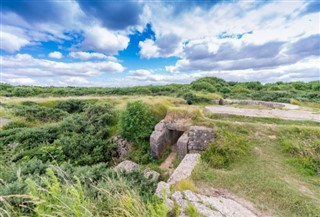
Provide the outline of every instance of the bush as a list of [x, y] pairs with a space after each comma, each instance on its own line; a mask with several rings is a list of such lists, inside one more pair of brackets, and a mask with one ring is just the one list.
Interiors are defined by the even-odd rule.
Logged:
[[48, 108], [36, 105], [31, 105], [33, 106], [19, 106], [15, 107], [14, 115], [26, 117], [27, 121], [34, 121], [36, 120], [46, 122], [54, 122], [62, 120], [63, 118], [67, 116], [67, 113], [59, 109], [53, 108], [55, 109], [49, 108]]
[[132, 103], [128, 103], [127, 107], [121, 117], [120, 123], [121, 129], [121, 135], [128, 140], [133, 141], [137, 143], [145, 141], [148, 141], [151, 134], [156, 124], [159, 120], [157, 120], [156, 116], [148, 106], [148, 105], [140, 101], [137, 101]]
[[5, 130], [19, 128], [25, 128], [30, 127], [32, 126], [28, 123], [23, 121], [13, 121], [3, 126], [2, 129]]
[[191, 86], [193, 90], [200, 91], [205, 91], [210, 92], [212, 93], [217, 91], [217, 89], [211, 84], [207, 82], [203, 81], [201, 82], [192, 82]]
[[220, 127], [218, 130], [216, 142], [210, 145], [208, 149], [202, 154], [201, 158], [211, 166], [217, 168], [228, 168], [233, 163], [237, 160], [243, 159], [247, 155], [249, 154], [250, 142], [246, 136], [241, 133], [237, 132], [233, 132], [226, 130]]
[[83, 112], [85, 107], [87, 103], [83, 101], [74, 99], [70, 99], [72, 100], [60, 101], [56, 103], [55, 108], [60, 109], [69, 113], [76, 113]]

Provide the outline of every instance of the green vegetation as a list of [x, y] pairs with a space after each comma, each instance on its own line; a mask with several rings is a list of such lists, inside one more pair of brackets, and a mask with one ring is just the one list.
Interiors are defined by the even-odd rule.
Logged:
[[[178, 183], [173, 189], [181, 191], [186, 190], [201, 192], [204, 186], [224, 189], [252, 202], [258, 209], [275, 216], [317, 216], [320, 212], [320, 178], [320, 124], [312, 121], [293, 121], [270, 118], [260, 118], [206, 114], [202, 112], [203, 107], [213, 99], [228, 98], [269, 100], [309, 106], [317, 113], [320, 101], [318, 81], [306, 83], [298, 82], [267, 84], [256, 82], [229, 82], [216, 78], [203, 78], [186, 85], [173, 85], [120, 88], [29, 87], [25, 86], [16, 87], [0, 83], [0, 94], [4, 100], [0, 105], [0, 117], [8, 118], [12, 121], [0, 129], [0, 216], [115, 216], [154, 217], [178, 216], [181, 211], [176, 203], [170, 215], [163, 200], [155, 197], [156, 181], [144, 177], [143, 172], [138, 170], [128, 173], [124, 171], [117, 171], [111, 168], [119, 162], [117, 146], [111, 137], [120, 135], [131, 143], [132, 147], [126, 158], [153, 169], [165, 175], [158, 167], [165, 156], [159, 160], [154, 159], [150, 153], [149, 138], [156, 123], [164, 118], [168, 121], [179, 119], [183, 122], [212, 127], [216, 135], [215, 140], [202, 155], [202, 161], [192, 178]], [[190, 216], [199, 216], [198, 212], [190, 203], [185, 211]], [[175, 167], [180, 161], [174, 160]], [[162, 176], [162, 180], [168, 177]]]
[[21, 86], [17, 87], [6, 84], [0, 84], [0, 96], [14, 97], [22, 97], [39, 96], [43, 97], [48, 96], [67, 96], [104, 95], [143, 95], [160, 96], [164, 95], [169, 96], [175, 96], [184, 97], [188, 102], [190, 104], [202, 102], [207, 102], [208, 97], [205, 97], [206, 94], [215, 93], [225, 98], [242, 99], [250, 99], [268, 101], [285, 102], [289, 103], [292, 98], [302, 102], [320, 102], [320, 92], [319, 94], [320, 81], [314, 81], [306, 83], [302, 82], [281, 82], [265, 84], [261, 84], [260, 82], [227, 82], [221, 79], [212, 77], [198, 79], [190, 84], [183, 85], [175, 84], [160, 86], [142, 86], [122, 88], [97, 88], [93, 87], [89, 88], [77, 87], [43, 87]]
[[217, 136], [216, 140], [202, 156], [202, 161], [198, 168], [194, 170], [193, 179], [197, 186], [211, 186], [215, 188], [227, 189], [230, 192], [248, 200], [255, 204], [261, 210], [275, 216], [317, 216], [320, 212], [319, 169], [320, 127], [300, 126], [293, 122], [294, 125], [289, 125], [289, 123], [268, 125], [260, 122], [238, 121], [234, 116], [231, 120], [225, 119], [222, 121], [218, 119], [206, 120], [206, 124], [215, 128], [217, 132]]
[[186, 214], [190, 217], [200, 217], [200, 215], [195, 206], [193, 206], [189, 201], [185, 210]]

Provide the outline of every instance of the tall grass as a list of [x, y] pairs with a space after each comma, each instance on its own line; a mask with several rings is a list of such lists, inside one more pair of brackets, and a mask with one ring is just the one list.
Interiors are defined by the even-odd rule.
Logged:
[[[41, 182], [36, 182], [27, 178], [28, 189], [30, 193], [26, 195], [12, 195], [12, 197], [21, 197], [29, 199], [29, 208], [33, 209], [28, 212], [30, 216], [44, 216], [51, 217], [62, 216], [89, 217], [93, 216], [98, 217], [102, 216], [119, 217], [167, 217], [168, 213], [168, 209], [165, 201], [155, 197], [143, 198], [139, 196], [139, 192], [133, 187], [128, 185], [127, 181], [119, 175], [116, 181], [113, 177], [105, 177], [103, 181], [98, 184], [92, 183], [83, 187], [78, 177], [69, 178], [59, 167], [51, 167], [46, 170], [46, 175], [41, 177]], [[0, 197], [0, 201], [5, 205], [0, 207], [0, 213], [5, 213], [1, 216], [20, 216], [20, 214], [15, 212], [12, 206], [7, 201], [5, 197]]]

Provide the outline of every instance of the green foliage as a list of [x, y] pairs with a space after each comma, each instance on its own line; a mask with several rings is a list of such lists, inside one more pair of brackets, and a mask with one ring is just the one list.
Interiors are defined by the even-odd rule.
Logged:
[[83, 112], [85, 107], [87, 103], [81, 100], [73, 99], [69, 99], [71, 100], [60, 101], [59, 100], [55, 106], [55, 108], [60, 109], [69, 113], [76, 113]]
[[27, 105], [18, 106], [14, 107], [14, 114], [18, 116], [22, 116], [26, 118], [29, 121], [34, 121], [36, 120], [44, 122], [54, 122], [62, 120], [63, 118], [67, 116], [67, 113], [59, 109], [53, 108], [48, 108], [40, 106], [36, 104], [33, 104], [27, 103]]
[[197, 92], [188, 92], [184, 94], [183, 97], [189, 105], [193, 104], [204, 103], [209, 103], [214, 99], [222, 98], [220, 96], [216, 94], [212, 94]]
[[61, 184], [56, 176], [52, 170], [53, 169], [48, 168], [46, 172], [47, 176], [42, 177], [41, 183], [45, 186], [38, 185], [30, 179], [26, 180], [35, 207], [33, 210], [37, 216], [72, 216], [81, 217], [94, 216], [92, 212], [92, 205], [85, 196], [82, 186], [79, 179], [75, 177], [75, 183], [73, 184], [66, 180], [64, 184]]
[[196, 91], [205, 91], [210, 92], [212, 93], [217, 91], [217, 89], [211, 84], [207, 82], [203, 81], [199, 82], [192, 82], [191, 84], [191, 88]]
[[[22, 86], [16, 87], [6, 84], [0, 84], [0, 95], [9, 97], [14, 96], [20, 97], [33, 96], [73, 96], [96, 95], [145, 95], [158, 96], [162, 95], [173, 96], [182, 96], [186, 93], [194, 91], [205, 93], [209, 93], [218, 92], [224, 94], [224, 97], [240, 99], [252, 99], [268, 101], [287, 102], [292, 98], [298, 99], [300, 101], [316, 102], [320, 103], [319, 85], [319, 81], [313, 81], [308, 83], [302, 82], [279, 82], [266, 84], [262, 84], [259, 82], [227, 82], [222, 79], [214, 77], [205, 77], [192, 82], [191, 85], [173, 84], [161, 86], [142, 86], [122, 88], [104, 88], [90, 87], [86, 88], [80, 87], [40, 87]], [[188, 94], [187, 98], [192, 98], [191, 94]]]
[[244, 129], [243, 132], [234, 132], [227, 129], [219, 128], [217, 131], [217, 137], [215, 142], [209, 146], [208, 150], [205, 151], [201, 156], [203, 160], [213, 167], [218, 168], [227, 168], [231, 166], [231, 164], [242, 159], [249, 154], [250, 148], [250, 142], [246, 135], [247, 133]]
[[116, 124], [115, 116], [112, 111], [111, 107], [108, 105], [91, 105], [86, 107], [85, 111], [81, 113], [72, 115], [68, 117], [60, 123], [49, 125], [43, 127], [25, 128], [19, 128], [4, 130], [0, 132], [0, 148], [13, 143], [19, 144], [15, 151], [14, 160], [17, 161], [22, 160], [26, 161], [34, 157], [36, 157], [44, 161], [53, 161], [62, 162], [67, 159], [72, 163], [76, 165], [91, 165], [100, 162], [110, 162], [115, 155], [116, 151], [116, 145], [109, 140], [111, 127]]
[[135, 101], [137, 102], [128, 103], [127, 107], [121, 117], [120, 123], [121, 129], [121, 135], [129, 140], [134, 141], [137, 143], [145, 141], [149, 141], [148, 140], [152, 132], [154, 127], [158, 121], [155, 115], [148, 106], [148, 105], [140, 101]]
[[[278, 137], [278, 141], [282, 148], [284, 152], [289, 154], [291, 157], [289, 161], [295, 168], [299, 168], [302, 173], [308, 175], [316, 175], [320, 173], [320, 131], [315, 128], [303, 128], [293, 127], [288, 129], [288, 128], [284, 129], [279, 132], [280, 136]], [[290, 138], [294, 136], [295, 139]]]
[[196, 208], [196, 207], [191, 204], [192, 203], [188, 201], [188, 203], [185, 209], [186, 214], [190, 217], [200, 217], [200, 214]]
[[32, 126], [28, 123], [24, 121], [14, 121], [10, 122], [10, 123], [3, 126], [2, 129], [5, 130], [19, 128], [25, 128], [30, 127]]

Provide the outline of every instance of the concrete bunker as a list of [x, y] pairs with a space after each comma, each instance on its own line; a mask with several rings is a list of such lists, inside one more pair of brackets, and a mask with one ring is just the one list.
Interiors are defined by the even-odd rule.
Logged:
[[155, 127], [155, 129], [152, 134], [150, 138], [150, 143], [151, 151], [154, 157], [156, 158], [160, 158], [163, 153], [173, 145], [177, 143], [179, 138], [183, 135], [184, 131], [184, 130], [180, 129], [176, 129], [167, 124], [164, 120], [161, 120]]
[[152, 153], [155, 158], [160, 158], [164, 152], [172, 146], [172, 145], [177, 144], [177, 155], [179, 159], [183, 159], [187, 153], [197, 153], [205, 150], [208, 148], [209, 144], [213, 142], [214, 138], [214, 134], [213, 129], [201, 126], [191, 126], [190, 122], [186, 122], [183, 120], [177, 120], [169, 122], [162, 120], [156, 125], [154, 130], [150, 138], [150, 146]]

